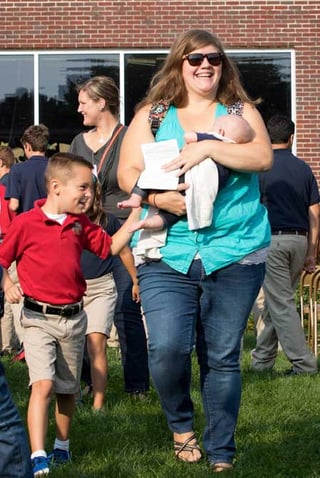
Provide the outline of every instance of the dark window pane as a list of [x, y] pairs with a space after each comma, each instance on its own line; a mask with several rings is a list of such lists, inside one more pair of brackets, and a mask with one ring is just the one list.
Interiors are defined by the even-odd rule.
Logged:
[[149, 86], [151, 78], [160, 67], [167, 53], [139, 53], [137, 54], [129, 54], [125, 55], [125, 123], [129, 124], [133, 116], [135, 106], [144, 96]]
[[39, 69], [40, 109], [39, 114], [40, 122], [46, 124], [50, 131], [50, 143], [65, 143], [69, 144], [75, 135], [83, 129], [82, 122], [82, 116], [77, 112], [78, 104], [78, 95], [76, 91], [76, 85], [83, 82], [92, 77], [98, 75], [104, 75], [112, 77], [119, 87], [119, 54], [81, 54], [79, 55], [65, 54], [57, 55], [40, 55], [39, 60]]
[[266, 122], [276, 112], [291, 116], [291, 56], [289, 52], [283, 52], [269, 53], [263, 52], [260, 54], [256, 52], [249, 53], [244, 52], [240, 53], [233, 53], [229, 55], [236, 63], [240, 71], [242, 82], [246, 90], [253, 99], [262, 98], [262, 103], [257, 107]]
[[0, 69], [1, 73], [0, 90], [0, 142], [8, 143], [12, 147], [21, 146], [19, 140], [25, 128], [34, 123], [34, 95], [33, 86], [34, 82], [33, 67], [33, 55], [14, 55], [10, 56], [4, 55], [0, 55]]

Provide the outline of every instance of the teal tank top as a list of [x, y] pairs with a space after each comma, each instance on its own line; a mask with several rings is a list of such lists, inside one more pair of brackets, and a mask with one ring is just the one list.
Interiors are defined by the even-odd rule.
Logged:
[[[182, 217], [177, 223], [168, 229], [166, 245], [161, 248], [162, 260], [174, 269], [186, 275], [194, 258], [200, 256], [206, 273], [207, 274], [226, 266], [239, 261], [249, 254], [268, 246], [270, 242], [270, 228], [266, 209], [260, 202], [258, 175], [254, 173], [243, 173], [232, 171], [226, 184], [218, 193], [214, 205], [212, 224], [208, 227], [194, 231], [189, 231], [186, 217]], [[180, 150], [184, 144], [184, 133], [177, 116], [177, 109], [171, 105], [156, 134], [156, 141], [162, 141], [176, 138]], [[226, 107], [219, 104], [216, 110], [216, 117], [227, 113]]]

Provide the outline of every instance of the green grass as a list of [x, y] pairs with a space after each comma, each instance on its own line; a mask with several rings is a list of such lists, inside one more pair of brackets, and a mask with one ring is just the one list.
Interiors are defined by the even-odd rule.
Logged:
[[[282, 372], [291, 366], [280, 352], [274, 371], [261, 374], [250, 372], [250, 351], [254, 345], [253, 332], [247, 331], [242, 358], [243, 386], [242, 403], [237, 430], [237, 457], [235, 470], [223, 473], [224, 477], [285, 478], [320, 478], [320, 376], [283, 377]], [[107, 396], [107, 404], [105, 412], [98, 414], [92, 413], [89, 399], [85, 398], [84, 406], [77, 409], [71, 435], [72, 463], [51, 473], [52, 478], [163, 478], [205, 478], [212, 475], [205, 461], [192, 465], [179, 462], [173, 456], [171, 435], [168, 430], [155, 392], [152, 388], [147, 401], [134, 401], [123, 392], [122, 367], [114, 349], [109, 349], [110, 381]], [[26, 364], [13, 363], [8, 359], [4, 359], [6, 374], [13, 397], [24, 419], [28, 400]], [[204, 421], [198, 383], [198, 369], [195, 359], [192, 390], [195, 407], [196, 432], [201, 442]], [[54, 430], [53, 410], [51, 410], [48, 437], [49, 452], [55, 436]]]

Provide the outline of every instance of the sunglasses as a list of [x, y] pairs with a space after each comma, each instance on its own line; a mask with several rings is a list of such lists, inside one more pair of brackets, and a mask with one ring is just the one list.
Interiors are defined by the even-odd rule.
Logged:
[[187, 60], [190, 66], [200, 66], [204, 60], [206, 58], [210, 65], [215, 66], [219, 66], [221, 63], [224, 56], [224, 54], [220, 53], [210, 53], [206, 54], [198, 53], [190, 53], [192, 54], [187, 54], [182, 57], [183, 60]]

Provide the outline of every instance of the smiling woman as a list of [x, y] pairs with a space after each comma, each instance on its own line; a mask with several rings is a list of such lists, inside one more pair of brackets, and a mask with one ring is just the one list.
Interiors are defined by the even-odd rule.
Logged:
[[[169, 169], [180, 169], [180, 175], [209, 157], [232, 170], [229, 179], [217, 195], [211, 224], [203, 229], [189, 230], [186, 217], [184, 196], [178, 191], [157, 193], [156, 205], [182, 218], [168, 230], [165, 246], [159, 247], [159, 255], [156, 260], [148, 259], [138, 267], [141, 300], [146, 319], [149, 336], [149, 366], [169, 427], [173, 434], [175, 456], [183, 461], [198, 462], [202, 456], [193, 430], [194, 422], [193, 406], [190, 394], [191, 356], [195, 341], [200, 369], [203, 404], [207, 422], [203, 437], [203, 443], [212, 471], [219, 472], [232, 467], [235, 453], [234, 435], [240, 403], [241, 388], [239, 360], [241, 338], [253, 303], [264, 278], [266, 249], [271, 239], [266, 209], [261, 205], [256, 171], [271, 167], [272, 152], [264, 122], [240, 82], [238, 71], [226, 53], [220, 40], [213, 34], [204, 30], [188, 30], [176, 39], [160, 71], [153, 77], [148, 94], [141, 103], [123, 141], [118, 172], [120, 187], [130, 192], [144, 168], [141, 144], [154, 141], [149, 118], [150, 108], [165, 100], [170, 106], [156, 133], [155, 141], [176, 140], [180, 150], [179, 156], [170, 163]], [[251, 140], [243, 145], [209, 140], [184, 144], [184, 132], [192, 130], [207, 132], [211, 130], [214, 120], [227, 113], [243, 114], [253, 132]], [[154, 193], [148, 196], [149, 204], [154, 205]], [[180, 191], [188, 186], [179, 184]], [[214, 178], [208, 175], [208, 183]]]

